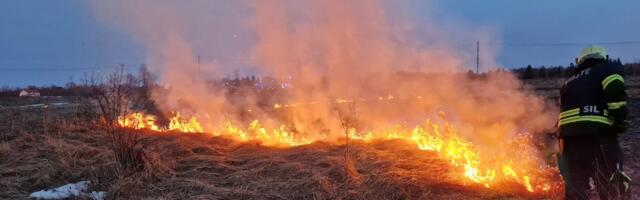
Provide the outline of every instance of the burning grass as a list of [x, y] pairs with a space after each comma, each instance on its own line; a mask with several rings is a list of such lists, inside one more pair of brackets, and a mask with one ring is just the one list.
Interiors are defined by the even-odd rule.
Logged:
[[498, 191], [472, 185], [464, 186], [457, 183], [457, 172], [455, 168], [446, 167], [447, 163], [432, 152], [418, 151], [411, 144], [398, 140], [367, 143], [357, 142], [352, 145], [349, 164], [345, 164], [343, 154], [344, 146], [320, 142], [292, 148], [280, 148], [268, 147], [252, 142], [236, 142], [231, 139], [198, 134], [169, 133], [161, 135], [147, 133], [146, 142], [150, 143], [147, 149], [157, 166], [141, 174], [127, 177], [113, 177], [115, 165], [110, 151], [96, 139], [96, 134], [74, 133], [60, 137], [24, 135], [17, 138], [9, 144], [10, 157], [3, 153], [2, 172], [2, 198], [24, 198], [30, 192], [72, 180], [80, 180], [88, 177], [97, 184], [94, 189], [107, 191], [110, 198], [156, 198], [179, 199], [206, 198], [237, 199], [425, 199], [473, 199], [496, 198], [537, 197], [518, 189], [507, 191]]
[[[361, 142], [363, 145], [397, 140], [405, 143], [414, 150], [419, 150], [433, 153], [444, 162], [443, 167], [452, 166], [459, 175], [453, 177], [459, 185], [477, 185], [489, 188], [501, 190], [501, 187], [514, 187], [504, 185], [520, 185], [516, 187], [531, 193], [542, 194], [550, 194], [560, 190], [561, 184], [558, 180], [557, 172], [532, 156], [538, 154], [537, 150], [529, 145], [532, 143], [530, 134], [522, 134], [507, 144], [506, 149], [518, 149], [518, 152], [508, 152], [489, 158], [482, 158], [471, 142], [461, 137], [457, 132], [456, 128], [448, 124], [436, 124], [428, 120], [423, 124], [411, 129], [407, 129], [398, 125], [394, 127], [376, 132], [359, 133], [355, 128], [348, 129], [349, 139]], [[274, 129], [263, 128], [258, 120], [252, 121], [246, 129], [227, 121], [220, 129], [209, 131], [203, 131], [202, 126], [196, 118], [192, 117], [185, 121], [178, 112], [170, 119], [171, 123], [167, 129], [160, 128], [155, 122], [156, 117], [138, 113], [132, 113], [119, 119], [119, 126], [137, 129], [145, 129], [154, 131], [187, 132], [206, 132], [210, 135], [228, 137], [241, 142], [254, 141], [266, 146], [271, 146], [283, 148], [291, 148], [324, 140], [320, 139], [312, 140], [294, 133], [284, 125]], [[350, 172], [354, 171], [350, 160], [345, 160], [345, 171]]]
[[[346, 149], [343, 141], [312, 139], [281, 125], [271, 129], [256, 120], [244, 126], [229, 121], [222, 123], [219, 129], [207, 129], [195, 117], [187, 117], [175, 113], [166, 126], [157, 125], [155, 117], [140, 113], [127, 116], [134, 117], [127, 122], [121, 116], [120, 125], [144, 123], [145, 127], [133, 126], [129, 129], [117, 131], [125, 134], [131, 132], [138, 134], [144, 146], [144, 170], [133, 174], [125, 175], [118, 173], [118, 165], [112, 147], [107, 142], [110, 135], [106, 131], [75, 125], [56, 128], [56, 134], [42, 134], [38, 131], [23, 131], [19, 134], [12, 133], [0, 146], [0, 187], [8, 188], [0, 193], [0, 198], [16, 199], [25, 198], [30, 192], [87, 179], [95, 184], [91, 190], [106, 191], [109, 198], [127, 198], [131, 199], [150, 198], [185, 199], [201, 198], [246, 199], [429, 199], [552, 198], [558, 191], [539, 192], [535, 186], [546, 181], [559, 182], [528, 170], [535, 170], [514, 162], [508, 170], [474, 161], [476, 155], [473, 144], [459, 136], [452, 127], [428, 122], [416, 127], [394, 126], [384, 130], [365, 132], [349, 129], [350, 144], [348, 157], [343, 156]], [[495, 181], [479, 182], [471, 177], [486, 177], [488, 170], [495, 170]], [[534, 192], [529, 192], [523, 175], [529, 175]], [[504, 147], [522, 150], [526, 149], [516, 146]], [[477, 168], [475, 175], [467, 170]], [[519, 178], [507, 178], [510, 173]], [[495, 162], [497, 166], [505, 162]]]
[[354, 142], [350, 148], [351, 155], [348, 162], [344, 160], [344, 146], [321, 142], [289, 148], [268, 147], [255, 142], [240, 142], [230, 138], [200, 134], [184, 134], [173, 132], [160, 135], [143, 130], [146, 142], [150, 144], [146, 150], [153, 167], [141, 173], [126, 177], [114, 177], [115, 162], [107, 146], [100, 141], [103, 134], [98, 132], [86, 133], [69, 133], [59, 136], [24, 134], [4, 144], [0, 172], [2, 179], [1, 186], [6, 189], [0, 193], [1, 198], [24, 198], [30, 192], [75, 180], [89, 179], [98, 184], [91, 189], [107, 191], [109, 198], [154, 198], [177, 199], [209, 198], [220, 199], [417, 199], [472, 199], [503, 198], [507, 199], [552, 197], [550, 193], [542, 195], [525, 192], [521, 185], [514, 183], [499, 190], [489, 189], [475, 184], [461, 185], [458, 179], [460, 169], [448, 167], [448, 162], [439, 158], [435, 152], [417, 150], [413, 145], [401, 140], [362, 142]]

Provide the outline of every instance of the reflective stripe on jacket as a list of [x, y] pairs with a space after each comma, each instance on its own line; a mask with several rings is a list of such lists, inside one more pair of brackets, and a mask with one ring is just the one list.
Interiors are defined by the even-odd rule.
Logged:
[[579, 71], [572, 76], [566, 81], [561, 90], [560, 101], [561, 112], [558, 121], [558, 125], [560, 137], [567, 137], [583, 135], [588, 135], [607, 134], [612, 131], [611, 127], [626, 119], [627, 111], [626, 105], [627, 101], [624, 85], [624, 79], [622, 75], [623, 69], [622, 65], [606, 62], [603, 60], [589, 60], [578, 67]]

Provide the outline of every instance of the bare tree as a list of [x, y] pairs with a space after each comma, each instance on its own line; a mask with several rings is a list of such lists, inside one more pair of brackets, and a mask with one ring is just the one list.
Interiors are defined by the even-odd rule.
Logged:
[[361, 182], [361, 178], [351, 157], [350, 156], [350, 146], [351, 132], [356, 128], [357, 122], [357, 115], [355, 102], [350, 102], [346, 104], [346, 108], [339, 110], [339, 116], [341, 121], [341, 125], [344, 130], [345, 134], [345, 142], [344, 163], [343, 167], [345, 175], [345, 183], [349, 188], [353, 184]]
[[122, 115], [129, 111], [129, 108], [132, 102], [128, 97], [132, 92], [133, 88], [127, 82], [126, 76], [122, 68], [108, 75], [104, 81], [99, 78], [92, 76], [90, 80], [90, 88], [92, 89], [91, 96], [97, 103], [101, 114], [102, 120], [112, 126], [115, 126], [117, 121], [118, 116]]
[[348, 159], [349, 149], [350, 135], [351, 129], [355, 128], [357, 121], [357, 115], [355, 106], [355, 102], [349, 102], [351, 103], [347, 103], [346, 108], [342, 110], [339, 111], [340, 118], [341, 122], [341, 125], [344, 130], [345, 134], [345, 142], [346, 146], [345, 151], [345, 159]]
[[123, 66], [116, 71], [106, 76], [104, 80], [93, 75], [86, 81], [91, 89], [90, 98], [95, 101], [99, 110], [100, 121], [99, 125], [107, 132], [111, 150], [112, 150], [119, 167], [119, 173], [126, 176], [144, 170], [145, 166], [145, 159], [144, 148], [140, 134], [137, 131], [125, 129], [119, 126], [117, 122], [119, 117], [128, 114], [134, 102], [133, 99], [137, 81], [131, 76], [124, 73]]

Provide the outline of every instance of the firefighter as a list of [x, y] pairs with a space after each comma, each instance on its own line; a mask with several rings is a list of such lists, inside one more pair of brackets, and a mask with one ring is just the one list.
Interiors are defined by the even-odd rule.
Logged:
[[561, 89], [560, 102], [561, 111], [558, 123], [558, 129], [560, 149], [560, 168], [565, 184], [565, 199], [587, 199], [589, 194], [591, 177], [601, 199], [620, 199], [629, 194], [630, 179], [622, 172], [623, 157], [618, 141], [618, 135], [624, 132], [627, 127], [627, 96], [625, 90], [622, 65], [611, 62], [604, 48], [596, 45], [592, 45], [583, 49], [580, 56], [576, 60], [577, 68], [571, 77], [567, 79]]

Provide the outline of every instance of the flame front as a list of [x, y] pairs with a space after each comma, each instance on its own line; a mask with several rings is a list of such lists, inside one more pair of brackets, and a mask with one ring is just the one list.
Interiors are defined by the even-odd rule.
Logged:
[[183, 118], [180, 114], [181, 113], [175, 113], [175, 116], [174, 116], [170, 119], [169, 130], [176, 131], [194, 133], [200, 133], [204, 132], [204, 131], [200, 123], [195, 117], [191, 117], [188, 119]]
[[204, 132], [204, 131], [199, 121], [195, 117], [191, 117], [187, 119], [180, 115], [180, 113], [175, 113], [173, 117], [170, 118], [170, 122], [168, 128], [160, 128], [157, 122], [157, 117], [152, 115], [148, 115], [140, 112], [135, 112], [122, 116], [118, 117], [117, 122], [120, 127], [123, 127], [137, 129], [145, 129], [162, 132], [167, 131], [175, 131], [189, 133], [200, 133]]
[[[424, 124], [417, 126], [412, 129], [406, 129], [398, 125], [386, 130], [375, 132], [360, 133], [354, 128], [348, 129], [349, 138], [356, 141], [369, 142], [373, 140], [401, 140], [416, 144], [418, 150], [437, 152], [442, 159], [449, 161], [451, 165], [463, 170], [463, 176], [467, 180], [489, 188], [501, 182], [514, 182], [520, 185], [529, 192], [543, 192], [551, 190], [552, 184], [549, 180], [545, 179], [543, 170], [535, 167], [533, 158], [525, 157], [516, 159], [498, 158], [489, 162], [485, 162], [474, 148], [473, 143], [461, 137], [455, 128], [449, 124], [439, 125], [426, 120]], [[174, 113], [167, 128], [160, 128], [157, 124], [157, 117], [140, 113], [132, 113], [119, 118], [117, 123], [122, 127], [137, 129], [146, 129], [159, 132], [166, 132], [170, 131], [192, 133], [206, 133], [218, 136], [227, 136], [242, 141], [260, 141], [263, 145], [288, 147], [309, 144], [316, 141], [305, 137], [288, 129], [285, 124], [270, 130], [262, 126], [259, 120], [254, 120], [245, 129], [227, 120], [220, 128], [214, 131], [205, 131], [196, 117], [185, 118], [179, 113]], [[521, 147], [529, 142], [527, 138], [520, 138], [511, 143], [515, 146], [506, 148], [520, 149], [518, 151], [530, 151], [530, 149]]]
[[[536, 161], [531, 157], [526, 156], [515, 159], [503, 158], [497, 158], [489, 162], [483, 162], [479, 153], [475, 150], [472, 142], [460, 137], [455, 128], [447, 123], [442, 126], [432, 123], [427, 119], [422, 126], [418, 126], [409, 131], [403, 130], [398, 126], [381, 134], [386, 139], [398, 139], [415, 143], [420, 150], [438, 152], [440, 157], [448, 161], [454, 166], [462, 168], [466, 179], [489, 188], [502, 181], [509, 181], [517, 183], [521, 185], [529, 192], [545, 192], [550, 190], [552, 186], [551, 182], [542, 177], [546, 173], [541, 169], [537, 168]], [[504, 149], [518, 149], [519, 153], [528, 155], [529, 151], [534, 151], [530, 148], [524, 148], [523, 145], [530, 142], [526, 137], [516, 139], [511, 145]], [[358, 139], [363, 136], [352, 136], [353, 139]], [[541, 177], [536, 179], [530, 177]]]
[[160, 131], [161, 130], [156, 124], [157, 119], [155, 116], [151, 115], [146, 115], [142, 113], [137, 112], [135, 113], [131, 113], [127, 115], [118, 117], [118, 118], [117, 122], [119, 126], [137, 129], [148, 129], [156, 131]]
[[220, 132], [213, 132], [214, 135], [223, 135], [232, 137], [242, 141], [246, 141], [257, 140], [263, 142], [263, 144], [273, 146], [296, 146], [300, 145], [309, 144], [314, 141], [305, 138], [288, 130], [285, 125], [281, 125], [279, 128], [271, 130], [270, 131], [265, 128], [263, 128], [258, 120], [255, 120], [250, 123], [248, 128], [244, 130], [236, 125], [229, 121], [226, 122]]

